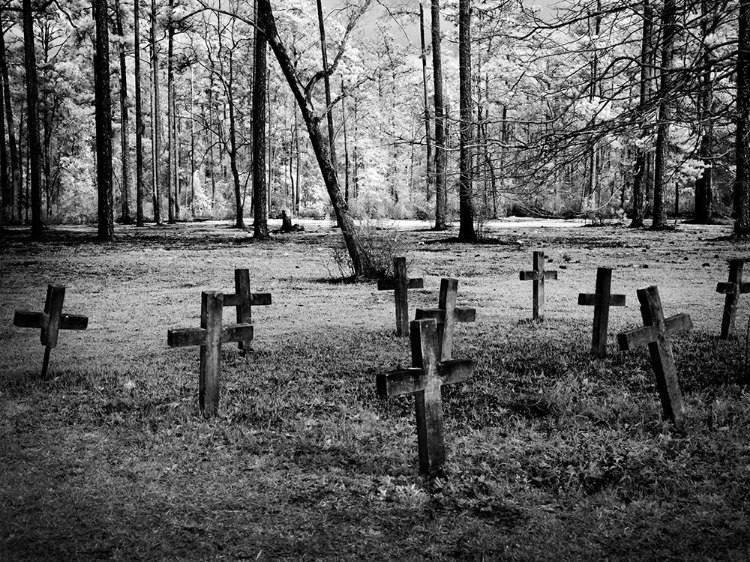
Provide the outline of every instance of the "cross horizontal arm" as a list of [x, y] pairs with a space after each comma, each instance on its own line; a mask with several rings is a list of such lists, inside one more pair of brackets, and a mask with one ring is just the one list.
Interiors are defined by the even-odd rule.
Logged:
[[519, 279], [523, 281], [536, 281], [540, 279], [540, 272], [536, 271], [522, 271], [519, 275]]
[[[379, 280], [377, 286], [378, 290], [395, 290], [395, 281], [391, 279], [383, 279]], [[409, 279], [407, 282], [407, 289], [422, 288], [424, 287], [424, 283], [423, 278], [417, 278], [413, 279]]]
[[449, 360], [438, 364], [438, 374], [442, 380], [442, 384], [452, 384], [468, 380], [472, 376], [475, 365], [475, 361], [471, 360]]
[[[620, 349], [624, 351], [631, 350], [637, 347], [655, 342], [660, 332], [657, 327], [652, 325], [639, 328], [618, 334], [617, 338]], [[664, 336], [667, 337], [679, 332], [688, 331], [693, 329], [693, 325], [690, 316], [684, 312], [665, 319], [665, 327]]]
[[69, 330], [85, 330], [88, 325], [88, 317], [82, 315], [66, 314], [62, 314], [60, 320], [60, 329]]
[[41, 312], [19, 311], [15, 311], [14, 318], [14, 325], [19, 327], [30, 328], [39, 328], [44, 329], [47, 327], [49, 319], [47, 315]]
[[[578, 297], [578, 305], [593, 306], [602, 305], [603, 303], [602, 295], [596, 294], [590, 294], [580, 293]], [[610, 295], [609, 304], [611, 306], [625, 306], [626, 302], [626, 296], [617, 294]]]
[[208, 330], [201, 328], [190, 328], [186, 329], [178, 329], [168, 330], [168, 347], [183, 347], [201, 345], [205, 345], [207, 338]]
[[234, 324], [225, 326], [222, 330], [221, 341], [223, 343], [231, 342], [248, 341], [252, 340], [254, 335], [254, 329], [252, 325], [248, 324]]
[[544, 272], [544, 276], [546, 280], [557, 280], [558, 278], [558, 273], [555, 269], [554, 271], [546, 271]]
[[[737, 294], [736, 285], [738, 284], [729, 282], [719, 282], [717, 285], [716, 292], [723, 294]], [[750, 282], [743, 282], [739, 284], [739, 293], [742, 294], [746, 293], [750, 293]]]
[[[250, 295], [250, 305], [253, 306], [272, 305], [272, 295], [269, 293], [256, 293]], [[224, 306], [238, 306], [243, 303], [241, 295], [236, 294], [226, 295], [225, 293], [223, 302]]]
[[[398, 370], [390, 373], [377, 375], [376, 383], [378, 396], [387, 397], [413, 393], [425, 389], [426, 379], [424, 370], [420, 368], [409, 368], [404, 370]], [[442, 385], [458, 383], [467, 380], [472, 377], [475, 362], [471, 360], [449, 360], [438, 364], [438, 376], [441, 380]]]
[[[444, 324], [446, 311], [443, 309], [436, 308], [432, 309], [417, 309], [415, 313], [417, 320], [424, 319], [435, 319], [438, 324]], [[454, 312], [455, 322], [460, 323], [468, 323], [476, 321], [476, 309], [465, 307], [455, 307]]]

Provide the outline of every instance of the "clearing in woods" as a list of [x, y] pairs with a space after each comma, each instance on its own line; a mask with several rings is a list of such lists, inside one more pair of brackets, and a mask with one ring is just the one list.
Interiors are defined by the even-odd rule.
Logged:
[[[29, 241], [27, 230], [0, 231], [0, 559], [7, 560], [375, 560], [604, 560], [742, 560], [750, 555], [750, 398], [749, 297], [738, 300], [735, 337], [719, 339], [725, 296], [716, 292], [717, 281], [727, 280], [729, 259], [750, 257], [750, 245], [730, 241], [731, 226], [678, 225], [675, 231], [652, 233], [614, 225], [592, 228], [559, 221], [489, 223], [491, 241], [469, 245], [449, 241], [456, 233], [434, 233], [412, 225], [396, 234], [409, 262], [408, 277], [423, 277], [425, 288], [409, 290], [409, 310], [435, 308], [442, 277], [459, 279], [458, 304], [476, 309], [476, 322], [455, 325], [453, 357], [477, 361], [471, 381], [442, 388], [447, 477], [435, 495], [419, 475], [413, 397], [377, 398], [376, 374], [411, 366], [410, 340], [395, 336], [393, 293], [377, 291], [377, 283], [331, 283], [332, 249], [342, 244], [328, 223], [305, 223], [306, 231], [258, 243], [222, 222], [158, 227], [119, 227], [115, 244], [95, 244], [93, 227], [52, 227], [43, 243]], [[234, 343], [222, 346], [219, 415], [205, 420], [198, 410], [198, 347], [168, 348], [167, 329], [200, 325], [201, 291], [235, 292], [234, 269], [249, 268], [252, 291], [273, 294], [273, 304], [253, 309], [253, 351], [244, 356]], [[685, 431], [664, 422], [648, 349], [618, 352], [614, 334], [643, 326], [635, 290], [657, 284], [665, 316], [689, 312], [695, 330], [670, 338], [685, 409]], [[37, 310], [48, 284], [66, 286], [65, 309], [89, 317], [87, 331], [61, 331], [46, 381], [39, 378], [42, 350], [37, 331], [13, 327], [14, 310]], [[627, 306], [610, 309], [607, 357], [591, 355], [592, 309], [578, 305], [578, 293], [591, 293], [599, 266], [612, 268], [611, 291], [627, 296]], [[533, 251], [544, 251], [547, 270], [558, 270], [558, 281], [546, 285], [544, 323], [532, 322], [532, 289], [517, 273], [529, 269]], [[393, 237], [398, 223], [374, 233]], [[224, 322], [234, 323], [235, 311], [225, 307]]]

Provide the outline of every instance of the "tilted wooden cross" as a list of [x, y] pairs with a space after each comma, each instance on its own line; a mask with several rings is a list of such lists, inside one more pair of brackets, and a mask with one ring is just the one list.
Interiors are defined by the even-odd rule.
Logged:
[[[248, 269], [235, 269], [235, 294], [225, 294], [223, 306], [236, 306], [236, 314], [237, 324], [252, 324], [252, 306], [267, 305], [272, 305], [272, 297], [270, 293], [251, 293], [249, 271]], [[238, 349], [248, 352], [252, 350], [251, 344], [251, 340], [238, 342]]]
[[434, 319], [414, 320], [410, 324], [411, 336], [412, 368], [377, 375], [377, 391], [379, 396], [387, 397], [411, 393], [415, 394], [420, 474], [431, 476], [441, 475], [445, 459], [441, 389], [443, 385], [458, 383], [467, 380], [472, 376], [475, 363], [470, 360], [452, 360], [441, 362], [437, 360], [437, 325]]
[[536, 321], [543, 321], [544, 317], [544, 280], [556, 280], [558, 275], [556, 270], [550, 271], [545, 271], [545, 259], [543, 251], [533, 251], [533, 271], [520, 271], [520, 281], [529, 280], [533, 281], [533, 319]]
[[746, 293], [750, 293], [750, 283], [742, 281], [742, 277], [744, 264], [744, 260], [729, 260], [729, 278], [728, 282], [718, 282], [716, 292], [726, 295], [723, 313], [720, 339], [727, 339], [734, 330], [736, 313], [740, 294]]
[[594, 306], [594, 314], [592, 344], [592, 353], [597, 356], [602, 357], [606, 356], [609, 312], [610, 306], [625, 306], [626, 300], [625, 295], [617, 294], [611, 294], [611, 287], [612, 269], [599, 267], [597, 271], [595, 294], [580, 293], [578, 297], [578, 305]]
[[59, 330], [86, 330], [88, 323], [88, 317], [80, 315], [62, 314], [65, 291], [65, 287], [57, 285], [48, 285], [46, 300], [43, 312], [15, 311], [14, 318], [14, 325], [26, 328], [41, 328], [41, 334], [40, 339], [45, 348], [41, 378], [47, 378], [50, 355], [51, 350], [57, 346]]
[[456, 323], [475, 322], [476, 312], [475, 308], [456, 307], [458, 280], [453, 278], [442, 278], [441, 282], [438, 308], [416, 310], [416, 320], [432, 318], [437, 322], [437, 332], [440, 352], [439, 361], [445, 361], [451, 359], [452, 355], [454, 329]]
[[202, 413], [207, 418], [218, 413], [220, 386], [221, 343], [251, 341], [253, 337], [253, 326], [249, 324], [222, 325], [222, 318], [224, 295], [219, 292], [202, 292], [200, 328], [176, 329], [168, 330], [168, 346], [173, 347], [200, 346], [199, 406]]
[[618, 343], [621, 350], [629, 350], [647, 344], [656, 376], [657, 388], [662, 405], [664, 418], [673, 421], [676, 428], [682, 430], [685, 425], [684, 408], [671, 347], [670, 338], [674, 334], [691, 330], [693, 326], [689, 315], [684, 313], [675, 315], [665, 319], [657, 286], [652, 286], [637, 291], [644, 327], [618, 334]]
[[390, 290], [394, 291], [396, 314], [396, 332], [397, 336], [405, 336], [409, 334], [409, 324], [408, 301], [407, 290], [415, 288], [423, 288], [423, 278], [408, 279], [406, 268], [406, 257], [396, 257], [394, 260], [394, 278], [390, 279], [378, 280], [378, 290]]

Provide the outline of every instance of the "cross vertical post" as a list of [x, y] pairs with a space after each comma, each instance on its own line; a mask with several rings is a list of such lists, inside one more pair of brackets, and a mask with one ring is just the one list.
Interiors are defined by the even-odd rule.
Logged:
[[[252, 324], [252, 306], [265, 305], [272, 305], [272, 297], [270, 293], [251, 293], [249, 269], [235, 269], [235, 294], [224, 294], [224, 306], [232, 306], [236, 307], [236, 316], [237, 324]], [[252, 350], [252, 340], [238, 342], [238, 348], [246, 352]]]
[[533, 271], [520, 271], [520, 280], [529, 280], [533, 281], [533, 320], [542, 322], [544, 319], [544, 303], [545, 297], [544, 284], [545, 280], [556, 280], [558, 276], [557, 270], [549, 271], [545, 271], [545, 257], [543, 251], [533, 251]]
[[475, 308], [456, 307], [458, 280], [453, 278], [442, 278], [441, 282], [438, 307], [430, 309], [416, 309], [416, 320], [431, 318], [436, 319], [437, 327], [437, 334], [440, 352], [439, 357], [440, 361], [445, 361], [452, 358], [455, 323], [474, 322], [476, 317], [476, 312]]
[[742, 279], [744, 264], [744, 260], [729, 260], [729, 278], [728, 282], [718, 282], [716, 292], [726, 295], [722, 319], [721, 333], [720, 339], [728, 339], [730, 335], [735, 329], [735, 318], [740, 294], [746, 293], [750, 293], [750, 283], [743, 282]]
[[417, 427], [420, 474], [432, 476], [442, 474], [445, 460], [445, 453], [441, 391], [441, 386], [467, 380], [473, 375], [474, 362], [469, 360], [454, 360], [439, 362], [437, 358], [437, 325], [434, 319], [414, 320], [410, 324], [412, 359], [412, 368], [378, 375], [376, 380], [378, 396], [385, 397], [411, 393], [415, 394], [415, 407]]
[[396, 332], [397, 336], [405, 336], [409, 334], [408, 289], [417, 288], [423, 288], [423, 278], [408, 279], [406, 268], [406, 257], [396, 257], [394, 260], [394, 280], [387, 279], [378, 281], [378, 290], [393, 290], [394, 294], [396, 314]]
[[594, 306], [594, 315], [592, 339], [592, 353], [600, 358], [606, 356], [609, 313], [609, 306], [625, 306], [626, 295], [611, 294], [611, 287], [612, 269], [600, 267], [597, 271], [595, 294], [580, 293], [578, 297], [578, 305]]
[[685, 426], [685, 413], [670, 341], [672, 334], [691, 330], [693, 326], [689, 314], [678, 314], [665, 319], [657, 286], [651, 286], [637, 291], [644, 327], [618, 334], [618, 343], [621, 350], [629, 350], [644, 345], [648, 345], [663, 411], [664, 418], [672, 420], [676, 428], [682, 430]]

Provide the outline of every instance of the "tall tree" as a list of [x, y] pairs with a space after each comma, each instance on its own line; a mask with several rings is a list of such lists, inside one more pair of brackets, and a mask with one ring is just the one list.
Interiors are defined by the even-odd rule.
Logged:
[[168, 199], [169, 203], [168, 220], [170, 224], [174, 224], [179, 216], [179, 190], [177, 172], [177, 145], [175, 105], [174, 46], [175, 29], [174, 16], [174, 0], [169, 0], [169, 18], [167, 26], [167, 97], [168, 111], [167, 120], [168, 152], [167, 159], [168, 175], [167, 188], [169, 195]]
[[[126, 48], [125, 50], [124, 40], [119, 50], [120, 80], [121, 151], [121, 220], [123, 224], [132, 224], [130, 204], [130, 154], [129, 125], [127, 73]], [[115, 0], [115, 21], [117, 34], [124, 39], [124, 30], [122, 8], [119, 0]]]
[[267, 42], [263, 31], [256, 31], [254, 51], [253, 111], [253, 196], [254, 218], [254, 238], [263, 239], [269, 236], [267, 214], [268, 185], [265, 174], [266, 162], [266, 122], [268, 86], [267, 79]]
[[154, 219], [157, 225], [162, 223], [161, 214], [160, 173], [161, 139], [160, 95], [159, 91], [160, 87], [157, 34], [157, 11], [156, 0], [151, 0], [150, 29], [151, 62], [152, 78], [152, 188]]
[[419, 7], [420, 43], [420, 56], [422, 64], [422, 78], [423, 94], [424, 116], [426, 151], [426, 198], [428, 202], [432, 198], [433, 172], [431, 130], [431, 124], [428, 94], [427, 60], [426, 53], [424, 10], [422, 0], [420, 0]]
[[474, 227], [473, 192], [473, 170], [472, 161], [474, 137], [474, 120], [472, 104], [471, 57], [471, 7], [470, 0], [459, 0], [459, 56], [460, 130], [460, 169], [459, 192], [459, 241], [476, 241], [476, 233]]
[[715, 119], [713, 113], [714, 98], [713, 91], [713, 74], [715, 63], [715, 55], [708, 44], [709, 36], [714, 30], [716, 15], [712, 14], [713, 3], [709, 0], [701, 0], [700, 45], [701, 54], [699, 59], [701, 64], [700, 87], [698, 98], [698, 125], [700, 129], [701, 136], [698, 155], [703, 162], [704, 169], [702, 175], [695, 180], [695, 187], [694, 222], [702, 224], [709, 224], [712, 220], [713, 186], [713, 133]]
[[[4, 115], [0, 115], [0, 119], [5, 119], [7, 123], [8, 147], [10, 170], [10, 177], [11, 199], [7, 202], [11, 208], [10, 213], [11, 217], [15, 215], [15, 208], [19, 209], [17, 216], [18, 220], [21, 221], [20, 210], [20, 198], [21, 182], [20, 178], [21, 166], [15, 133], [13, 108], [10, 90], [10, 85], [5, 44], [5, 28], [0, 17], [0, 74], [2, 78], [2, 91], [0, 93], [4, 98]], [[2, 15], [2, 10], [0, 10], [0, 15]]]
[[133, 0], [134, 6], [134, 42], [135, 108], [136, 132], [136, 225], [140, 227], [144, 226], [144, 212], [143, 205], [144, 193], [143, 160], [143, 135], [145, 128], [145, 124], [143, 120], [142, 97], [141, 99], [140, 38], [139, 24], [140, 20], [140, 9], [139, 0]]
[[112, 141], [111, 100], [109, 59], [108, 4], [107, 0], [92, 0], [93, 12], [96, 30], [95, 37], [94, 66], [97, 175], [98, 209], [98, 241], [111, 241], [114, 237], [113, 193], [112, 188]]
[[734, 232], [737, 237], [745, 238], [750, 236], [750, 0], [740, 0], [739, 11], [738, 51], [737, 66], [737, 106], [736, 129], [736, 177], [734, 203], [734, 211], [735, 217]]
[[431, 0], [431, 30], [434, 94], [435, 131], [435, 230], [447, 230], [446, 214], [447, 210], [446, 168], [447, 162], [446, 139], [445, 104], [443, 96], [443, 80], [441, 51], [440, 8], [440, 0]]
[[667, 162], [669, 154], [669, 139], [670, 123], [672, 118], [673, 70], [674, 49], [677, 25], [676, 18], [677, 7], [676, 0], [664, 0], [661, 26], [662, 38], [658, 108], [658, 118], [655, 151], [655, 181], [653, 199], [653, 218], [652, 229], [666, 228], [666, 208], [664, 204], [664, 199], [671, 174], [667, 168]]
[[31, 229], [32, 237], [37, 238], [42, 235], [41, 204], [41, 164], [40, 159], [41, 149], [39, 133], [38, 82], [35, 48], [33, 13], [31, 0], [22, 0], [23, 21], [24, 51], [24, 64], [26, 73], [28, 154], [31, 196]]
[[324, 88], [325, 94], [328, 135], [330, 148], [329, 149], [330, 157], [334, 170], [338, 169], [337, 162], [335, 144], [335, 132], [333, 124], [333, 114], [331, 101], [330, 74], [328, 66], [328, 61], [326, 39], [324, 20], [321, 0], [316, 1], [317, 7], [322, 61]]

